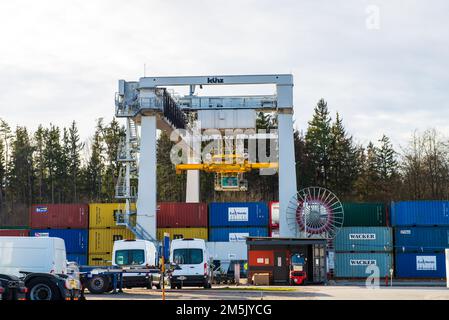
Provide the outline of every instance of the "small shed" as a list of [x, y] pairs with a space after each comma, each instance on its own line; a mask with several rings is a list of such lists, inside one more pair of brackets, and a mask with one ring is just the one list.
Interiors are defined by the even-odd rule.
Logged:
[[279, 285], [284, 285], [289, 284], [289, 277], [292, 264], [291, 258], [298, 255], [304, 258], [304, 269], [307, 273], [307, 283], [324, 284], [327, 280], [326, 251], [327, 239], [301, 238], [280, 238], [258, 237], [247, 237], [246, 241], [248, 253], [248, 281], [251, 282], [252, 278], [255, 273], [269, 273], [270, 284]]

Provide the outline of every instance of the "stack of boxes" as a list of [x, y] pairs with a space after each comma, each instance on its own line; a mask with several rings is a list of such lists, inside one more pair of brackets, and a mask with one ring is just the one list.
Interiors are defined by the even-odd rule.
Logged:
[[170, 240], [182, 238], [195, 238], [207, 240], [208, 236], [208, 223], [207, 204], [203, 203], [183, 203], [166, 202], [157, 204], [157, 239], [161, 241], [167, 232], [170, 236]]
[[392, 203], [391, 208], [395, 239], [395, 270], [397, 278], [445, 278], [446, 274], [445, 257], [445, 249], [449, 247], [449, 201], [404, 201], [402, 202]]
[[31, 227], [30, 236], [45, 236], [62, 238], [65, 242], [67, 257], [68, 261], [74, 261], [81, 265], [87, 265], [88, 241], [88, 237], [89, 209], [87, 205], [83, 204], [44, 204], [42, 205], [33, 205], [30, 209], [30, 225]]
[[334, 267], [334, 275], [338, 278], [366, 278], [369, 276], [366, 272], [368, 266], [373, 265], [377, 267], [379, 272], [378, 276], [383, 277], [389, 275], [392, 268], [393, 262], [392, 254], [393, 250], [393, 242], [392, 229], [387, 226], [387, 211], [385, 205], [381, 203], [344, 203], [344, 223], [334, 240], [335, 256], [335, 263], [331, 263]]
[[[134, 233], [124, 226], [117, 226], [117, 215], [125, 210], [125, 205], [122, 203], [95, 203], [89, 205], [89, 265], [110, 265], [110, 261], [112, 261], [112, 254], [113, 244], [115, 240], [135, 239]], [[135, 206], [131, 206], [131, 210], [135, 210]]]

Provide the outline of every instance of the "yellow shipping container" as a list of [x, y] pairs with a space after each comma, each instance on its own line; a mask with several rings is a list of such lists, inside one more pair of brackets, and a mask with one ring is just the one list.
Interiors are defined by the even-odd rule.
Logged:
[[[115, 214], [119, 212], [124, 212], [125, 208], [125, 203], [95, 203], [89, 205], [89, 228], [109, 228], [116, 227], [116, 218]], [[133, 204], [131, 206], [131, 210], [135, 210], [137, 205]]]
[[159, 241], [163, 239], [164, 233], [168, 233], [170, 234], [170, 238], [171, 240], [181, 238], [195, 238], [207, 240], [208, 238], [208, 229], [206, 228], [158, 228], [157, 231], [157, 238]]
[[128, 229], [124, 227], [118, 227], [114, 228], [103, 228], [89, 229], [89, 254], [95, 254], [112, 253], [113, 245], [114, 241], [118, 240], [131, 239], [135, 239], [134, 234]]
[[112, 253], [108, 253], [110, 254], [89, 254], [88, 261], [88, 265], [91, 266], [110, 266], [111, 264], [112, 263], [107, 261], [112, 261]]

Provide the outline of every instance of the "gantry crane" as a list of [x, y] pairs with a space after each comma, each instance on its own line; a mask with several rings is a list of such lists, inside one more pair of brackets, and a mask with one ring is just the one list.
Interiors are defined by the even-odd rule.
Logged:
[[[178, 164], [175, 169], [179, 172], [187, 171], [187, 183], [186, 202], [199, 202], [199, 171], [212, 172], [216, 174], [215, 187], [222, 190], [235, 190], [237, 183], [239, 190], [245, 190], [243, 174], [251, 170], [277, 170], [279, 175], [280, 229], [280, 236], [287, 237], [294, 236], [288, 227], [285, 214], [289, 200], [296, 192], [296, 175], [293, 138], [293, 77], [289, 73], [268, 75], [183, 76], [175, 77], [144, 77], [132, 82], [119, 80], [119, 89], [116, 95], [116, 116], [127, 119], [127, 135], [122, 147], [124, 169], [117, 186], [117, 197], [126, 200], [125, 214], [117, 221], [126, 225], [140, 238], [155, 240], [156, 233], [156, 129], [166, 130], [169, 134], [176, 129], [185, 129], [192, 132], [195, 125], [188, 125], [186, 114], [195, 112], [197, 124], [200, 124], [200, 137], [206, 129], [215, 129], [221, 131], [228, 129], [255, 129], [256, 112], [276, 112], [278, 125], [276, 139], [277, 143], [278, 161], [262, 162], [252, 161], [242, 151], [235, 148], [227, 152], [214, 152], [209, 159], [202, 159], [196, 152], [190, 152], [187, 163]], [[276, 93], [270, 95], [248, 96], [199, 96], [195, 94], [196, 86], [260, 85], [275, 84]], [[189, 86], [189, 95], [178, 97], [169, 92], [167, 88], [173, 86]], [[199, 150], [203, 140], [194, 138], [186, 144], [193, 150]], [[132, 178], [137, 178], [137, 194], [132, 186]], [[132, 203], [137, 199], [137, 211], [132, 210]], [[136, 217], [135, 223], [130, 223], [132, 215]], [[137, 130], [140, 125], [140, 138]]]

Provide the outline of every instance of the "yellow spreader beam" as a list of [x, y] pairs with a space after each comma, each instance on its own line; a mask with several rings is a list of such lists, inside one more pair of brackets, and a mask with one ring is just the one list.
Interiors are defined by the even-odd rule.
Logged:
[[240, 163], [224, 163], [214, 162], [198, 164], [182, 164], [176, 165], [176, 173], [179, 174], [184, 171], [193, 170], [199, 170], [207, 172], [222, 173], [239, 173], [250, 172], [251, 170], [262, 169], [278, 169], [278, 163], [250, 163], [246, 161]]

